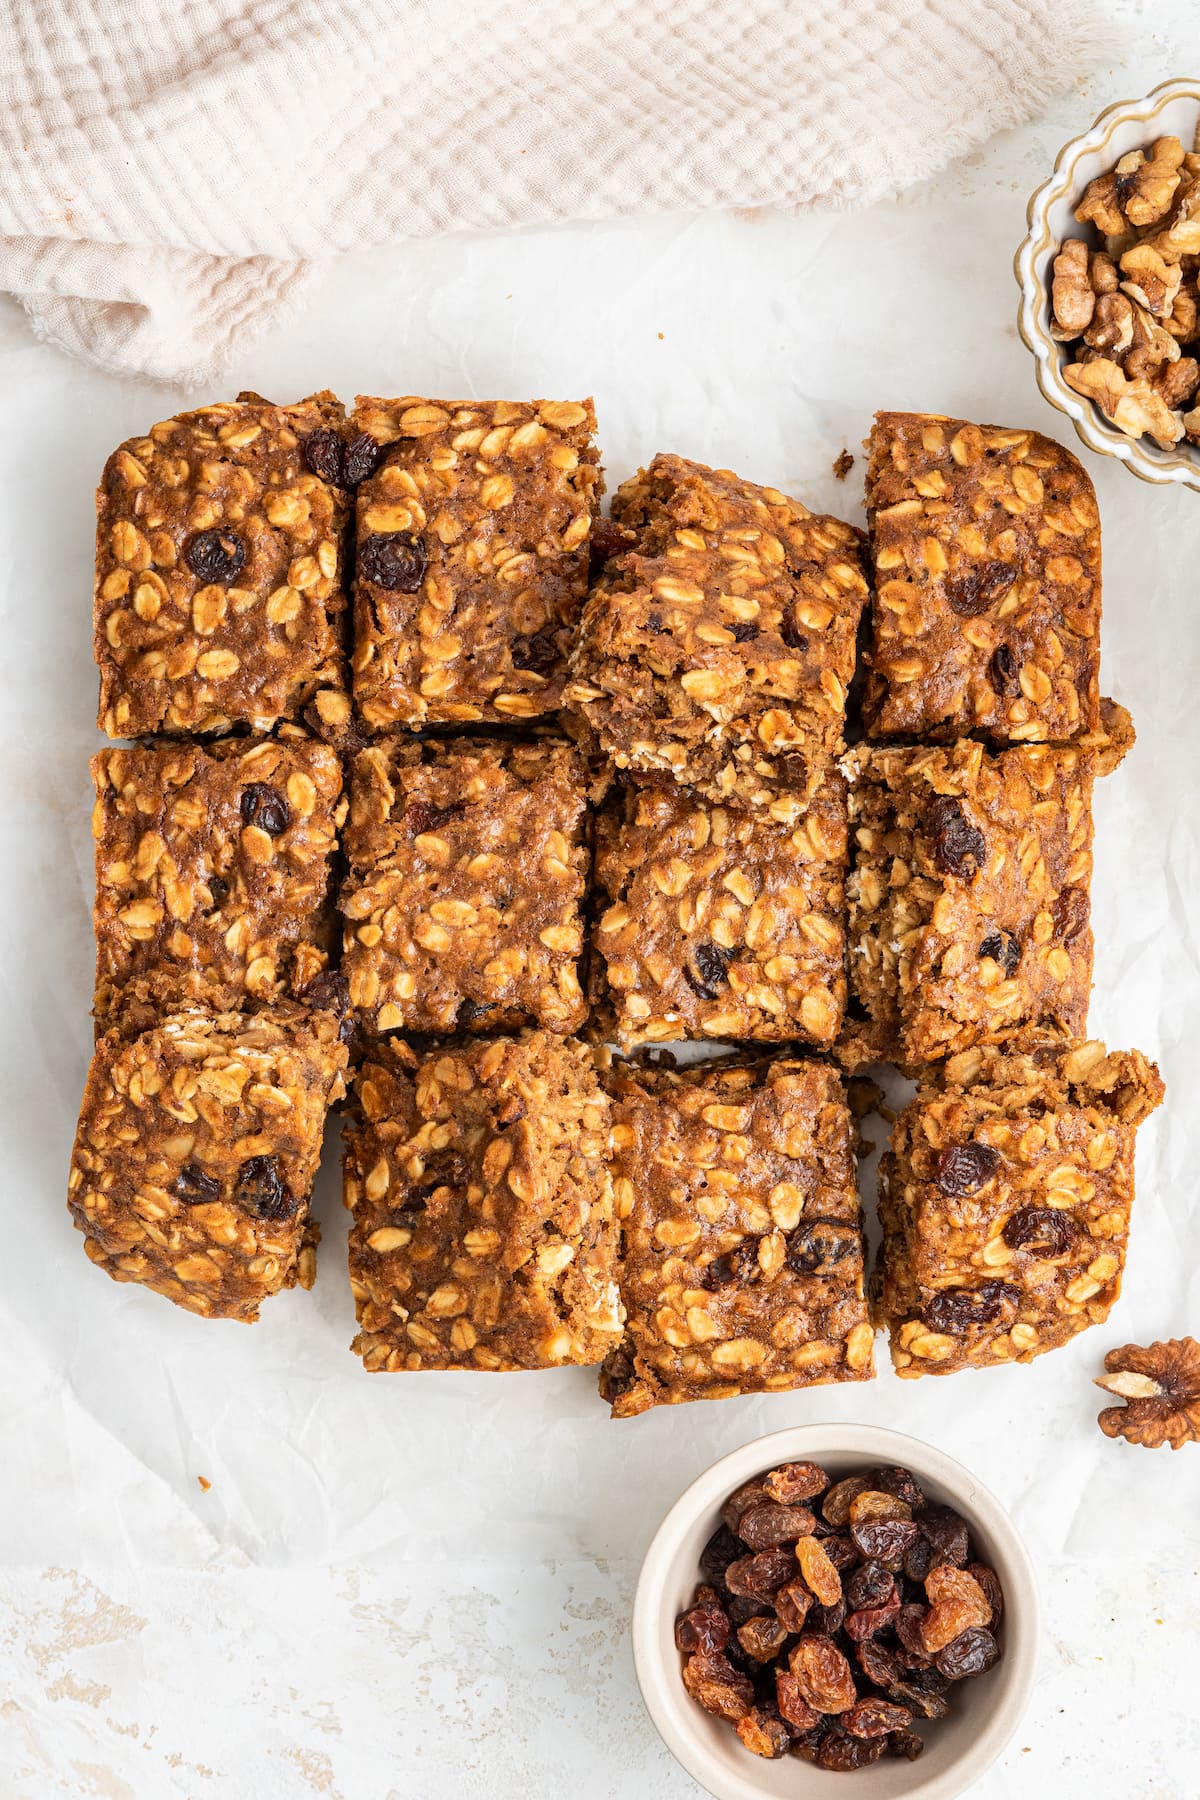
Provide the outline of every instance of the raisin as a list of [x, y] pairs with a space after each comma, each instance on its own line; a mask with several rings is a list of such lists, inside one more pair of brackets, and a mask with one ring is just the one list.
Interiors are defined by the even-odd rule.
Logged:
[[822, 1502], [822, 1513], [825, 1520], [836, 1529], [848, 1524], [850, 1506], [854, 1498], [867, 1489], [870, 1484], [866, 1478], [861, 1476], [851, 1476], [840, 1481], [827, 1491]]
[[786, 1583], [775, 1592], [774, 1599], [775, 1611], [780, 1621], [790, 1633], [799, 1633], [803, 1628], [813, 1603], [811, 1595], [803, 1582], [798, 1579]]
[[511, 658], [514, 669], [545, 674], [554, 669], [562, 659], [556, 628], [548, 626], [534, 634], [516, 639], [512, 643]]
[[342, 481], [344, 486], [352, 489], [373, 472], [380, 458], [382, 447], [367, 432], [360, 432], [345, 445], [342, 467]]
[[410, 802], [404, 809], [402, 817], [405, 829], [414, 837], [434, 831], [451, 820], [463, 815], [467, 809], [467, 802], [461, 801], [439, 806], [418, 800]]
[[724, 1650], [729, 1640], [731, 1626], [727, 1614], [715, 1603], [694, 1604], [690, 1609], [676, 1618], [674, 1632], [676, 1648], [685, 1653], [700, 1651], [707, 1654]]
[[851, 1502], [850, 1521], [856, 1523], [874, 1519], [910, 1518], [912, 1510], [906, 1501], [894, 1494], [879, 1490], [868, 1488]]
[[822, 1538], [823, 1547], [829, 1559], [840, 1573], [857, 1565], [859, 1558], [856, 1548], [848, 1536], [841, 1533], [829, 1533], [827, 1527]]
[[753, 1618], [765, 1616], [771, 1611], [771, 1604], [766, 1598], [746, 1595], [730, 1595], [726, 1609], [734, 1626], [741, 1626]]
[[931, 1662], [930, 1654], [925, 1648], [922, 1632], [922, 1628], [927, 1609], [923, 1605], [912, 1603], [902, 1606], [894, 1621], [896, 1636], [903, 1650], [908, 1653], [906, 1659], [910, 1667], [924, 1668]]
[[199, 532], [189, 538], [184, 549], [184, 559], [190, 571], [200, 580], [207, 584], [230, 585], [242, 569], [246, 559], [245, 545], [237, 535], [224, 529], [212, 529]]
[[1004, 561], [981, 561], [971, 566], [963, 573], [947, 577], [943, 589], [951, 609], [960, 616], [973, 617], [984, 613], [1013, 586], [1014, 574], [1012, 564]]
[[427, 556], [422, 540], [408, 532], [392, 532], [367, 537], [359, 552], [358, 567], [360, 575], [383, 589], [412, 594], [420, 590], [427, 564]]
[[754, 1280], [759, 1271], [756, 1243], [744, 1242], [733, 1250], [721, 1256], [714, 1257], [706, 1266], [703, 1272], [704, 1285], [711, 1290], [733, 1284], [745, 1285]]
[[963, 1198], [975, 1194], [995, 1175], [1000, 1165], [1000, 1154], [991, 1146], [973, 1139], [963, 1144], [947, 1146], [940, 1151], [935, 1165], [934, 1178], [940, 1191], [950, 1197]]
[[424, 1160], [423, 1177], [419, 1184], [408, 1188], [404, 1196], [403, 1209], [410, 1212], [423, 1210], [440, 1191], [461, 1192], [469, 1181], [469, 1169], [465, 1158], [457, 1152], [447, 1150], [427, 1155]]
[[500, 1008], [495, 1004], [481, 1005], [469, 997], [465, 997], [459, 1002], [455, 1016], [455, 1027], [460, 1030], [477, 1030], [496, 1020]]
[[798, 626], [790, 611], [786, 611], [781, 622], [780, 636], [785, 646], [805, 653], [810, 648], [810, 639]]
[[788, 1753], [811, 1764], [816, 1763], [823, 1731], [822, 1726], [815, 1729], [801, 1733], [793, 1738]]
[[656, 635], [669, 635], [668, 628], [664, 626], [661, 614], [653, 609], [647, 616], [647, 628]]
[[222, 906], [229, 893], [229, 883], [218, 875], [214, 874], [208, 877], [207, 884], [210, 895], [209, 911], [216, 911]]
[[819, 1466], [806, 1462], [784, 1464], [763, 1477], [763, 1486], [773, 1499], [783, 1504], [790, 1504], [812, 1498], [824, 1491], [829, 1486], [829, 1477]]
[[736, 643], [742, 643], [751, 641], [759, 635], [759, 626], [749, 622], [737, 622], [727, 627], [731, 632]]
[[984, 1623], [992, 1627], [998, 1624], [1003, 1615], [1004, 1607], [1003, 1591], [997, 1573], [989, 1566], [973, 1562], [967, 1565], [967, 1572], [973, 1577], [983, 1593], [990, 1610], [990, 1618]]
[[982, 832], [970, 823], [959, 799], [942, 795], [934, 800], [928, 809], [927, 822], [932, 838], [932, 854], [935, 865], [941, 872], [966, 878], [975, 874], [986, 863], [986, 844]]
[[195, 1164], [183, 1165], [176, 1177], [173, 1186], [174, 1194], [187, 1205], [212, 1204], [221, 1198], [221, 1186], [219, 1181]]
[[814, 1603], [810, 1610], [806, 1624], [809, 1630], [833, 1638], [842, 1630], [847, 1612], [844, 1596], [831, 1606]]
[[851, 1772], [870, 1765], [882, 1757], [885, 1740], [856, 1737], [835, 1727], [824, 1732], [818, 1747], [816, 1761], [820, 1768], [833, 1772]]
[[290, 1193], [284, 1185], [277, 1163], [273, 1157], [259, 1155], [242, 1162], [233, 1191], [233, 1199], [263, 1221], [278, 1222], [291, 1218], [299, 1208], [300, 1198]]
[[849, 1604], [854, 1610], [885, 1605], [895, 1593], [894, 1575], [877, 1562], [869, 1560], [860, 1565], [850, 1576], [845, 1587], [846, 1596]]
[[708, 1654], [700, 1652], [689, 1657], [684, 1666], [683, 1681], [689, 1692], [707, 1711], [736, 1721], [751, 1709], [753, 1701], [753, 1685], [747, 1677], [734, 1668], [726, 1656], [718, 1652]]
[[760, 1757], [776, 1758], [784, 1754], [789, 1745], [791, 1735], [782, 1720], [756, 1707], [736, 1721], [735, 1730], [745, 1747]]
[[918, 1535], [920, 1527], [912, 1520], [872, 1520], [850, 1525], [850, 1534], [853, 1542], [863, 1559], [877, 1560], [894, 1573], [902, 1567], [905, 1555]]
[[842, 1597], [842, 1584], [840, 1575], [820, 1541], [810, 1535], [803, 1535], [795, 1543], [795, 1554], [803, 1579], [818, 1602], [827, 1607], [835, 1606]]
[[1011, 1249], [1032, 1248], [1042, 1257], [1055, 1258], [1064, 1255], [1072, 1248], [1077, 1232], [1076, 1222], [1071, 1214], [1062, 1209], [1045, 1207], [1023, 1207], [1014, 1212], [1005, 1223], [1002, 1233], [1004, 1243]]
[[1087, 891], [1082, 887], [1071, 886], [1063, 889], [1055, 901], [1052, 911], [1055, 936], [1063, 943], [1069, 943], [1081, 934], [1088, 925], [1090, 917], [1090, 900]]
[[890, 1688], [894, 1683], [903, 1679], [902, 1665], [895, 1651], [874, 1638], [867, 1638], [856, 1645], [856, 1656], [862, 1672], [871, 1683], [881, 1688]]
[[592, 519], [588, 543], [592, 572], [594, 573], [613, 557], [630, 550], [636, 541], [633, 533], [621, 527], [608, 518], [597, 517]]
[[908, 1729], [902, 1729], [893, 1732], [889, 1737], [887, 1747], [888, 1754], [914, 1761], [924, 1752], [924, 1740], [915, 1732]]
[[890, 1599], [875, 1607], [859, 1609], [849, 1613], [845, 1621], [845, 1631], [852, 1641], [861, 1642], [876, 1635], [890, 1626], [901, 1609], [899, 1594], [894, 1591]]
[[734, 953], [706, 940], [696, 945], [692, 953], [693, 968], [684, 964], [683, 972], [684, 978], [693, 991], [702, 999], [713, 1000], [718, 999], [720, 989], [728, 983], [728, 964]]
[[927, 1719], [932, 1720], [944, 1718], [949, 1710], [947, 1702], [943, 1695], [935, 1691], [924, 1689], [912, 1681], [903, 1681], [895, 1684], [889, 1691], [890, 1696], [901, 1701], [914, 1712]]
[[1006, 978], [1013, 979], [1020, 964], [1021, 948], [1018, 939], [1011, 933], [998, 929], [985, 936], [979, 947], [979, 957], [989, 957], [1000, 966]]
[[797, 1226], [788, 1237], [786, 1254], [790, 1267], [798, 1273], [825, 1275], [849, 1257], [860, 1253], [861, 1238], [857, 1226], [832, 1219], [817, 1218]]
[[968, 1627], [940, 1651], [935, 1660], [938, 1671], [951, 1681], [977, 1676], [990, 1670], [1000, 1658], [1000, 1650], [992, 1633], [984, 1627]]
[[868, 1485], [873, 1489], [890, 1493], [901, 1499], [914, 1511], [926, 1504], [924, 1492], [910, 1471], [900, 1466], [888, 1466], [884, 1465], [870, 1472]]
[[256, 827], [276, 838], [287, 830], [291, 822], [290, 808], [284, 796], [278, 788], [268, 783], [257, 782], [249, 784], [243, 789], [240, 802], [240, 814], [244, 825]]
[[939, 1506], [927, 1508], [921, 1519], [921, 1527], [932, 1548], [934, 1565], [949, 1563], [957, 1567], [963, 1567], [969, 1559], [969, 1533], [965, 1520], [951, 1508]]
[[961, 1334], [975, 1327], [994, 1323], [1010, 1308], [1015, 1312], [1019, 1297], [1011, 1284], [991, 1279], [975, 1289], [949, 1288], [935, 1294], [922, 1308], [922, 1317], [932, 1331], [950, 1335]]
[[990, 1617], [990, 1606], [983, 1591], [967, 1571], [948, 1564], [933, 1568], [926, 1582], [926, 1591], [931, 1604], [921, 1626], [921, 1641], [926, 1651], [934, 1656], [953, 1640], [969, 1629], [984, 1626]]
[[758, 1479], [745, 1483], [726, 1498], [721, 1508], [721, 1517], [732, 1531], [736, 1531], [739, 1522], [743, 1514], [752, 1506], [766, 1502], [770, 1497]]
[[301, 997], [305, 1004], [317, 1010], [345, 1013], [350, 1005], [349, 985], [346, 977], [340, 971], [326, 970], [317, 976], [302, 990]]
[[912, 1717], [908, 1709], [897, 1703], [878, 1697], [868, 1697], [860, 1700], [841, 1717], [840, 1727], [852, 1735], [865, 1738], [885, 1737], [891, 1732], [907, 1728]]
[[922, 1529], [921, 1534], [914, 1543], [904, 1559], [904, 1574], [912, 1581], [922, 1583], [933, 1565], [934, 1557], [933, 1545]]
[[722, 1524], [707, 1542], [700, 1556], [700, 1570], [709, 1580], [723, 1584], [725, 1571], [731, 1561], [737, 1560], [743, 1553], [742, 1546], [727, 1525]]
[[1003, 695], [1013, 691], [1017, 684], [1018, 672], [1017, 658], [1008, 643], [1001, 643], [995, 648], [988, 665], [988, 675], [990, 683], [998, 694]]
[[794, 1575], [796, 1565], [791, 1549], [775, 1547], [738, 1560], [728, 1566], [725, 1575], [725, 1581], [731, 1593], [761, 1598], [771, 1594]]
[[807, 1508], [782, 1506], [769, 1501], [749, 1507], [742, 1515], [737, 1526], [737, 1534], [749, 1548], [756, 1551], [798, 1539], [811, 1533], [815, 1518]]
[[786, 1627], [774, 1615], [755, 1616], [739, 1628], [737, 1636], [743, 1650], [754, 1662], [763, 1663], [771, 1661], [782, 1649], [789, 1634]]
[[776, 1704], [779, 1712], [785, 1721], [797, 1732], [809, 1731], [818, 1724], [820, 1716], [803, 1697], [797, 1680], [790, 1672], [778, 1667], [775, 1672]]
[[331, 485], [340, 486], [343, 482], [343, 460], [341, 444], [338, 432], [334, 429], [326, 427], [317, 430], [308, 435], [304, 441], [304, 458], [309, 470]]
[[802, 1697], [818, 1712], [836, 1714], [846, 1711], [855, 1703], [857, 1696], [851, 1669], [846, 1657], [828, 1635], [805, 1632], [789, 1654], [789, 1668], [797, 1681]]

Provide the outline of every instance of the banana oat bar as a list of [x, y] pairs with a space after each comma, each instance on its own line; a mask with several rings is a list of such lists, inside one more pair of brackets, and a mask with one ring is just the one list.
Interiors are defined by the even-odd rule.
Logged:
[[587, 1048], [537, 1030], [513, 1038], [454, 1043], [420, 1057], [396, 1038], [370, 1047], [355, 1084], [352, 1112], [345, 1134], [345, 1203], [351, 1212], [350, 1271], [360, 1329], [353, 1346], [369, 1370], [456, 1369], [498, 1371], [598, 1362], [620, 1335], [621, 1319], [615, 1272], [616, 1237], [606, 1156], [610, 1109]]
[[577, 1029], [588, 1014], [576, 968], [582, 948], [581, 908], [588, 872], [586, 776], [582, 755], [561, 738], [518, 743], [484, 739], [416, 740], [392, 736], [361, 751], [353, 765], [351, 811], [343, 843], [350, 870], [340, 902], [345, 922], [343, 966], [353, 1003], [370, 1029], [437, 1032], [507, 1030], [534, 1023], [565, 1034]]
[[1120, 1291], [1134, 1191], [1135, 1129], [1161, 1101], [1164, 1089], [1156, 1067], [1137, 1051], [1108, 1053], [1094, 1042], [1044, 1045], [1022, 1052], [977, 1047], [947, 1061], [898, 1118], [880, 1173], [881, 1258], [873, 1283], [879, 1314], [890, 1330], [893, 1363], [904, 1377], [1034, 1358], [1106, 1318]]
[[1029, 744], [992, 755], [976, 741], [944, 747], [859, 747], [850, 757], [851, 872], [848, 883], [850, 989], [873, 1023], [882, 1055], [908, 1063], [923, 1063], [978, 1043], [1007, 1041], [1035, 1026], [1080, 1036], [1086, 1025], [1092, 963], [1089, 892], [1093, 833], [1091, 800], [1096, 758], [1091, 750]]
[[813, 799], [783, 792], [761, 811], [725, 806], [665, 781], [618, 788], [596, 822], [596, 881], [605, 905], [597, 920], [593, 940], [603, 1023], [622, 1046], [673, 1039], [803, 1040], [828, 1047], [840, 1030], [846, 998], [844, 904], [847, 829], [845, 780], [832, 769]]
[[847, 691], [855, 668], [856, 631], [867, 596], [860, 533], [836, 519], [812, 514], [779, 492], [671, 455], [661, 455], [617, 492], [611, 512], [630, 542], [610, 557], [584, 611], [568, 697], [581, 711], [614, 764], [638, 777], [663, 776], [719, 799], [764, 805], [782, 788], [815, 789], [829, 757], [841, 749]]
[[286, 1004], [248, 1016], [187, 1008], [167, 1015], [152, 1029], [130, 1040], [109, 1031], [96, 1046], [84, 1093], [69, 1177], [68, 1203], [90, 1259], [119, 1281], [139, 1282], [201, 1316], [254, 1321], [261, 1301], [285, 1287], [313, 1285], [318, 1228], [308, 1213], [328, 1106], [341, 1097], [347, 1056], [334, 1014]]
[[613, 1196], [622, 1231], [621, 1290], [628, 1321], [624, 1343], [608, 1357], [599, 1384], [616, 1417], [638, 1414], [651, 1406], [871, 1377], [873, 1336], [864, 1298], [862, 1224], [855, 1174], [854, 1130], [839, 1075], [821, 1063], [780, 1059], [770, 1062], [722, 1060], [680, 1069], [619, 1067], [614, 1074]]
[[328, 892], [337, 831], [345, 815], [340, 763], [331, 748], [311, 740], [219, 739], [207, 747], [181, 743], [102, 750], [91, 762], [96, 798], [92, 819], [96, 850], [96, 1017], [101, 1031], [120, 1017], [126, 1029], [145, 1029], [159, 1015], [191, 1000], [223, 1012], [297, 996], [326, 971], [334, 938]]
[[441, 723], [514, 722], [553, 713], [561, 704], [566, 658], [587, 588], [590, 528], [602, 488], [592, 402], [459, 402], [359, 397], [351, 426], [383, 446], [382, 462], [358, 490], [354, 689], [359, 712], [370, 730]]
[[1092, 482], [1074, 455], [1036, 432], [980, 426], [938, 415], [880, 413], [872, 430], [867, 477], [867, 501], [876, 580], [864, 710], [869, 735], [953, 739], [979, 732], [998, 742], [1066, 740], [1095, 729], [1099, 720], [1101, 561], [1099, 514]]
[[110, 737], [189, 733], [222, 734], [238, 726], [266, 732], [282, 719], [298, 719], [311, 702], [322, 724], [343, 725], [349, 713], [342, 644], [346, 603], [343, 541], [348, 513], [348, 494], [319, 475], [320, 447], [341, 427], [342, 407], [326, 392], [284, 408], [253, 397], [203, 408], [156, 424], [146, 436], [130, 440], [109, 457], [97, 495], [95, 656], [101, 672], [99, 727]]

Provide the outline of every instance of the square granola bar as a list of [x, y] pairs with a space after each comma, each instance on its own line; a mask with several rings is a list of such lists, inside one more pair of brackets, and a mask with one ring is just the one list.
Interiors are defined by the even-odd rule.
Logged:
[[325, 392], [285, 408], [254, 397], [205, 407], [156, 424], [146, 436], [129, 440], [109, 458], [97, 496], [95, 656], [101, 672], [99, 726], [110, 737], [184, 733], [221, 734], [237, 726], [268, 732], [280, 719], [295, 720], [312, 704], [323, 723], [340, 724], [349, 715], [342, 644], [346, 603], [343, 540], [349, 505], [346, 492], [313, 470], [323, 459], [308, 450], [339, 430], [343, 408]]
[[596, 822], [596, 880], [604, 902], [593, 937], [603, 1024], [623, 1047], [669, 1039], [802, 1040], [828, 1047], [840, 1031], [846, 998], [844, 906], [847, 830], [845, 782], [831, 769], [813, 799], [785, 792], [760, 811], [725, 806], [667, 782], [618, 788]]
[[873, 1336], [864, 1298], [862, 1225], [855, 1173], [854, 1128], [838, 1073], [820, 1063], [779, 1059], [771, 1062], [716, 1061], [680, 1069], [619, 1067], [614, 1073], [613, 1196], [622, 1230], [621, 1290], [628, 1321], [624, 1343], [605, 1361], [600, 1391], [618, 1418], [658, 1405], [871, 1377]]
[[614, 764], [639, 776], [664, 776], [719, 799], [764, 805], [782, 788], [815, 789], [828, 757], [841, 749], [847, 691], [854, 672], [857, 627], [867, 596], [860, 532], [834, 518], [817, 516], [779, 492], [671, 455], [661, 455], [616, 493], [612, 511], [627, 540], [609, 559], [584, 611], [568, 697], [581, 711]]
[[1018, 746], [994, 755], [972, 740], [947, 747], [861, 747], [853, 753], [850, 798], [852, 870], [848, 881], [850, 986], [877, 1029], [882, 1054], [909, 1063], [923, 1063], [981, 1042], [1002, 1042], [1038, 1026], [1080, 1036], [1086, 1025], [1092, 966], [1089, 889], [1092, 861], [1093, 752], [1040, 745]]
[[590, 528], [602, 487], [592, 402], [459, 402], [359, 397], [351, 425], [383, 446], [383, 461], [358, 492], [354, 691], [359, 711], [369, 730], [482, 721], [512, 723], [553, 713], [561, 702], [567, 655], [587, 588]]
[[233, 1011], [302, 994], [326, 972], [335, 935], [328, 893], [337, 831], [345, 815], [340, 763], [329, 746], [301, 738], [287, 742], [238, 738], [217, 741], [207, 747], [182, 743], [102, 750], [91, 762], [96, 798], [92, 819], [96, 850], [96, 1017], [101, 1030], [121, 1017], [127, 1028], [144, 1029], [160, 1014], [188, 1001], [201, 1002], [215, 1011]]
[[118, 1281], [141, 1283], [200, 1316], [254, 1321], [261, 1301], [285, 1287], [313, 1285], [318, 1228], [308, 1213], [327, 1109], [342, 1093], [347, 1054], [333, 1014], [286, 1005], [250, 1016], [184, 1008], [132, 1040], [110, 1031], [96, 1045], [83, 1097], [69, 1180], [69, 1206], [90, 1259]]
[[340, 904], [346, 921], [343, 966], [353, 1003], [370, 1029], [437, 1032], [507, 1030], [534, 1023], [565, 1034], [579, 1028], [588, 1013], [576, 967], [582, 950], [582, 904], [590, 859], [586, 805], [587, 777], [583, 757], [568, 742], [552, 737], [521, 743], [473, 738], [423, 742], [392, 736], [361, 751], [353, 765], [351, 811], [343, 843], [350, 870]]
[[451, 1044], [419, 1057], [398, 1039], [371, 1046], [355, 1083], [353, 1114], [345, 1132], [345, 1203], [353, 1215], [349, 1265], [360, 1329], [353, 1346], [369, 1370], [456, 1369], [498, 1371], [598, 1362], [620, 1335], [621, 1319], [615, 1272], [616, 1238], [606, 1154], [611, 1110], [586, 1046], [539, 1031], [516, 1037]]
[[869, 737], [910, 736], [948, 740], [978, 732], [1002, 743], [1071, 739], [1098, 726], [1101, 589], [1100, 524], [1093, 484], [1078, 460], [1061, 446], [1035, 432], [980, 426], [936, 415], [880, 413], [871, 434], [866, 493], [877, 586], [864, 708]]
[[890, 1329], [893, 1363], [905, 1378], [1031, 1359], [1106, 1318], [1120, 1291], [1134, 1191], [1135, 1128], [1160, 1103], [1164, 1088], [1156, 1067], [1137, 1051], [1107, 1054], [1102, 1043], [1048, 1044], [1021, 1053], [980, 1047], [954, 1057], [921, 1089], [896, 1123], [880, 1172], [881, 1259], [873, 1283], [880, 1318]]

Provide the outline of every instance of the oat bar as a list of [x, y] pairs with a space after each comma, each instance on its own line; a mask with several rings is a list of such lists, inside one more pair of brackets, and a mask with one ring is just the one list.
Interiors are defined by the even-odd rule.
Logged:
[[586, 591], [591, 521], [602, 489], [592, 402], [440, 402], [359, 398], [351, 426], [383, 445], [383, 461], [358, 491], [354, 690], [360, 714], [369, 730], [440, 723], [515, 722], [553, 713], [560, 705], [567, 654]]
[[175, 743], [104, 750], [91, 760], [96, 799], [92, 820], [96, 849], [96, 1017], [101, 1030], [121, 1015], [126, 1025], [141, 1029], [183, 1002], [198, 1001], [219, 1012], [301, 995], [326, 971], [334, 938], [328, 891], [337, 832], [345, 814], [340, 763], [328, 746], [300, 738], [289, 742], [238, 738], [200, 745]]
[[1092, 861], [1093, 752], [1041, 745], [1017, 746], [994, 755], [974, 740], [947, 747], [862, 747], [852, 754], [850, 798], [852, 868], [848, 883], [850, 989], [878, 1029], [882, 1055], [917, 1064], [983, 1042], [1001, 1042], [1043, 1025], [1080, 1036], [1086, 1025], [1092, 963], [1089, 890]]
[[340, 428], [342, 407], [324, 392], [286, 408], [255, 398], [204, 407], [154, 425], [146, 436], [129, 440], [108, 460], [97, 495], [95, 656], [101, 672], [99, 726], [110, 737], [189, 733], [222, 734], [237, 726], [264, 732], [312, 707], [322, 723], [343, 724], [349, 713], [342, 648], [346, 602], [343, 539], [349, 506], [345, 491], [314, 472], [307, 446]]
[[1032, 1359], [1106, 1318], [1120, 1291], [1134, 1191], [1135, 1128], [1162, 1101], [1163, 1085], [1156, 1067], [1137, 1051], [1106, 1054], [1103, 1044], [1086, 1042], [1017, 1052], [978, 1047], [950, 1059], [901, 1114], [880, 1169], [880, 1206], [884, 1242], [875, 1280], [879, 1317], [890, 1329], [893, 1363], [905, 1377]]
[[810, 791], [820, 783], [827, 758], [841, 748], [847, 690], [854, 672], [856, 631], [867, 594], [859, 532], [835, 519], [812, 514], [779, 492], [671, 455], [660, 455], [615, 495], [612, 518], [633, 540], [609, 558], [585, 608], [568, 697], [581, 711], [614, 764], [639, 776], [664, 776], [719, 799], [764, 805], [783, 787]]
[[360, 1329], [353, 1345], [369, 1370], [457, 1369], [495, 1371], [598, 1362], [619, 1337], [621, 1320], [615, 1275], [616, 1236], [606, 1158], [610, 1107], [586, 1047], [539, 1031], [517, 1037], [451, 1044], [419, 1057], [398, 1039], [371, 1046], [355, 1083], [353, 1112], [345, 1134], [345, 1202], [351, 1212], [350, 1271]]
[[870, 1377], [873, 1341], [864, 1298], [861, 1216], [856, 1186], [853, 1127], [840, 1078], [821, 1063], [779, 1059], [772, 1062], [716, 1061], [680, 1069], [619, 1067], [614, 1074], [613, 1195], [622, 1229], [621, 1289], [628, 1320], [624, 1343], [609, 1356], [601, 1376], [601, 1392], [619, 1418], [658, 1405]]
[[813, 799], [785, 792], [760, 812], [721, 804], [665, 781], [618, 788], [596, 822], [596, 876], [601, 902], [593, 939], [602, 997], [601, 1020], [622, 1046], [673, 1039], [803, 1040], [828, 1047], [840, 1030], [846, 998], [844, 904], [847, 824], [844, 778], [832, 770]]
[[437, 1032], [508, 1030], [535, 1023], [565, 1034], [578, 1028], [588, 1013], [576, 967], [582, 948], [581, 910], [589, 862], [586, 804], [587, 776], [581, 754], [557, 737], [521, 743], [476, 738], [418, 742], [394, 735], [361, 751], [353, 766], [351, 812], [343, 843], [350, 869], [340, 901], [345, 920], [343, 969], [354, 1005], [370, 1029]]
[[1070, 739], [1095, 729], [1099, 719], [1101, 564], [1099, 515], [1092, 482], [1075, 456], [1039, 433], [976, 425], [936, 415], [880, 413], [871, 433], [866, 495], [876, 578], [864, 711], [870, 737], [911, 736], [947, 740], [977, 732], [1003, 743]]
[[68, 1200], [89, 1258], [118, 1281], [141, 1283], [200, 1316], [254, 1321], [262, 1300], [288, 1286], [312, 1286], [318, 1230], [308, 1211], [328, 1106], [341, 1097], [347, 1055], [334, 1014], [285, 1005], [249, 1016], [183, 1009], [131, 1041], [112, 1031], [98, 1041], [87, 1080], [70, 1170]]

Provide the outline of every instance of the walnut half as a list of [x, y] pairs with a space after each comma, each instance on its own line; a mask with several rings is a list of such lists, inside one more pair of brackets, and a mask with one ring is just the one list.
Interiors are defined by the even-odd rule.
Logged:
[[1200, 1344], [1192, 1337], [1156, 1342], [1147, 1347], [1129, 1345], [1110, 1351], [1105, 1358], [1106, 1373], [1095, 1384], [1126, 1401], [1126, 1405], [1106, 1408], [1097, 1419], [1106, 1436], [1153, 1448], [1168, 1442], [1173, 1450], [1189, 1442], [1200, 1441]]

